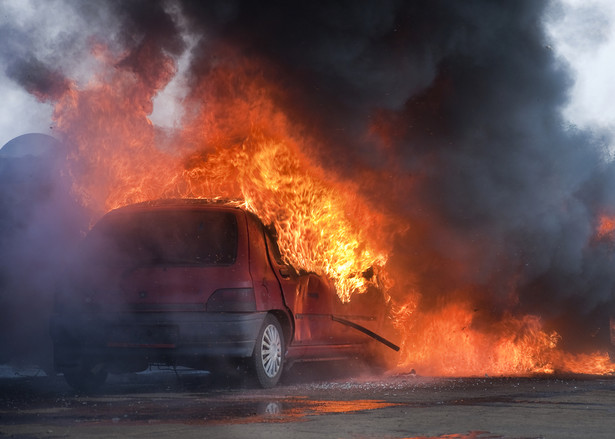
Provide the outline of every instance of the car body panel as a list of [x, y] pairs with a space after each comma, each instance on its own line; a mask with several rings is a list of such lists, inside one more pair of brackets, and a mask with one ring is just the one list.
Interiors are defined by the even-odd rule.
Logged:
[[[234, 206], [194, 200], [174, 200], [165, 202], [144, 203], [115, 210], [105, 216], [90, 233], [94, 242], [98, 233], [102, 237], [86, 260], [86, 269], [60, 299], [51, 323], [51, 334], [54, 341], [56, 369], [62, 371], [72, 367], [80, 358], [105, 363], [110, 370], [131, 370], [155, 362], [207, 368], [221, 358], [245, 358], [252, 355], [259, 330], [268, 313], [275, 315], [283, 328], [288, 361], [313, 360], [360, 355], [370, 337], [331, 319], [336, 314], [363, 323], [376, 323], [375, 307], [359, 307], [341, 302], [331, 282], [315, 273], [299, 273], [283, 260], [274, 238], [255, 215]], [[190, 246], [202, 241], [219, 250], [212, 256]], [[105, 256], [112, 246], [128, 248], [116, 259]], [[119, 244], [110, 244], [117, 228], [126, 227], [126, 235], [119, 234]], [[156, 225], [157, 218], [164, 218], [163, 227]], [[106, 226], [111, 231], [109, 237], [101, 232]], [[221, 236], [211, 230], [218, 223]], [[160, 246], [149, 241], [158, 239], [163, 236]], [[146, 234], [142, 241], [132, 235]], [[182, 246], [191, 247], [185, 253]]]

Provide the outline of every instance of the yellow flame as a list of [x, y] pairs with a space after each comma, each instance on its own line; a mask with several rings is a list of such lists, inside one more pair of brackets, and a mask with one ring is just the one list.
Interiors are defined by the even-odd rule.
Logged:
[[368, 225], [371, 215], [366, 208], [364, 218], [349, 218], [347, 212], [357, 209], [351, 204], [362, 204], [360, 197], [349, 188], [326, 177], [324, 171], [314, 164], [291, 143], [256, 137], [232, 148], [224, 148], [209, 156], [206, 162], [186, 173], [190, 196], [205, 196], [200, 190], [204, 184], [220, 193], [223, 187], [229, 188], [228, 175], [233, 176], [238, 196], [245, 200], [245, 207], [253, 212], [267, 224], [273, 224], [278, 232], [278, 239], [283, 256], [291, 264], [301, 269], [326, 275], [334, 281], [339, 297], [344, 301], [348, 301], [354, 292], [364, 292], [371, 280], [362, 274], [371, 268], [384, 266], [387, 260], [386, 255], [371, 246], [361, 225]]

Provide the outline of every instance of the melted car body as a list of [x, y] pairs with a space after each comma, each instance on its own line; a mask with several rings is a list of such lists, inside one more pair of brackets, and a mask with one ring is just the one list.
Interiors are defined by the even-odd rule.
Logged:
[[384, 308], [370, 300], [379, 293], [361, 295], [359, 300], [346, 303], [340, 301], [331, 282], [313, 273], [299, 273], [282, 259], [275, 238], [255, 215], [232, 205], [201, 200], [168, 200], [143, 203], [111, 211], [97, 223], [84, 241], [82, 255], [76, 263], [67, 286], [59, 293], [51, 326], [56, 371], [63, 372], [69, 384], [81, 390], [93, 390], [104, 382], [107, 372], [123, 372], [144, 370], [151, 364], [156, 363], [218, 371], [240, 364], [248, 366], [262, 387], [276, 385], [285, 364], [300, 361], [365, 356], [373, 339], [333, 319], [339, 316], [374, 331], [378, 330]]

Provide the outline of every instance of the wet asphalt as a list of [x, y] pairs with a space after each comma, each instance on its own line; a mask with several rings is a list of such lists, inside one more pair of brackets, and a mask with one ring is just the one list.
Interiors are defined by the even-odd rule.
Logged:
[[615, 438], [615, 376], [575, 376], [436, 378], [399, 371], [378, 375], [342, 364], [297, 365], [274, 389], [258, 389], [241, 376], [215, 377], [205, 372], [154, 368], [146, 373], [112, 376], [100, 392], [88, 395], [76, 393], [68, 387], [61, 376], [46, 376], [42, 373], [0, 378], [0, 438], [102, 438], [115, 437], [138, 438], [252, 438], [256, 437], [279, 438], [301, 437], [312, 438], [453, 438], [457, 439], [516, 438]]

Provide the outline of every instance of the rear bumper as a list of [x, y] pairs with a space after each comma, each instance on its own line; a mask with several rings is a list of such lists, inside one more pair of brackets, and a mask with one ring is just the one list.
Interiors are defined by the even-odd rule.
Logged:
[[267, 312], [245, 313], [223, 313], [185, 312], [183, 313], [147, 313], [67, 316], [62, 314], [53, 316], [51, 322], [51, 335], [54, 345], [54, 359], [56, 370], [61, 371], [74, 366], [84, 358], [104, 363], [120, 363], [137, 362], [142, 364], [160, 362], [183, 365], [220, 357], [239, 358], [252, 356], [257, 336]]

